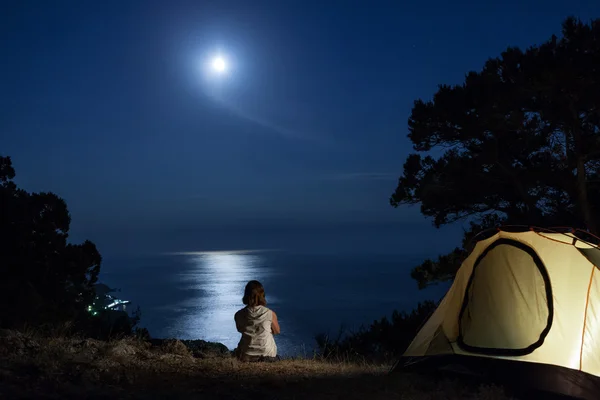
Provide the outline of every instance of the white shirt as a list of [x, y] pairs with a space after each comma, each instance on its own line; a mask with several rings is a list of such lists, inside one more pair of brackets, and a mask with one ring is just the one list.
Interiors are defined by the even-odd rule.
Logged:
[[237, 329], [242, 335], [237, 349], [240, 354], [248, 356], [256, 356], [275, 357], [277, 354], [277, 348], [272, 331], [273, 312], [268, 308], [264, 306], [258, 306], [254, 307], [246, 307], [236, 312], [234, 319], [235, 319]]

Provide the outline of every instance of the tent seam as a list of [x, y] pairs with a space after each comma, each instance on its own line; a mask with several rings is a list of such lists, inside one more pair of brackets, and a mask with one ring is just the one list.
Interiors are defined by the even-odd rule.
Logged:
[[[532, 231], [542, 238], [549, 240], [565, 245], [569, 246], [574, 247], [574, 244], [565, 242], [552, 238], [543, 235], [539, 232], [535, 231]], [[576, 237], [575, 239], [577, 239]]]
[[585, 307], [584, 316], [582, 335], [581, 339], [580, 356], [580, 363], [579, 370], [582, 371], [583, 354], [583, 350], [585, 334], [586, 330], [587, 318], [589, 303], [589, 299], [595, 271], [597, 267], [593, 264], [591, 275], [590, 273], [590, 278], [587, 291]]
[[[542, 238], [556, 242], [565, 245], [576, 247], [575, 242], [579, 241], [583, 243], [588, 245], [593, 248], [600, 249], [600, 245], [592, 243], [582, 239], [575, 236], [569, 236], [565, 234], [562, 234], [566, 236], [574, 239], [573, 243], [569, 243], [556, 239], [545, 236], [541, 233], [554, 233], [552, 232], [540, 232], [533, 230], [531, 231], [536, 234]], [[598, 238], [596, 236], [592, 235], [596, 238]]]

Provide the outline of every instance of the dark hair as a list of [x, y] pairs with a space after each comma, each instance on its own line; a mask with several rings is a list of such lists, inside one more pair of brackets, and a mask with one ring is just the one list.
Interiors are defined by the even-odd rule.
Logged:
[[259, 281], [255, 280], [250, 280], [247, 284], [245, 288], [244, 295], [242, 300], [245, 305], [252, 307], [258, 306], [259, 305], [266, 306], [266, 302], [265, 293], [263, 286]]

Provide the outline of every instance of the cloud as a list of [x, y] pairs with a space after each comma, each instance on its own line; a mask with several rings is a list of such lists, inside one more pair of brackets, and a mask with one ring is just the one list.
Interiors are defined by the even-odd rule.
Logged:
[[327, 180], [343, 180], [347, 181], [352, 180], [384, 180], [386, 181], [395, 180], [398, 178], [398, 174], [382, 172], [352, 172], [348, 173], [336, 173], [325, 175], [323, 178]]

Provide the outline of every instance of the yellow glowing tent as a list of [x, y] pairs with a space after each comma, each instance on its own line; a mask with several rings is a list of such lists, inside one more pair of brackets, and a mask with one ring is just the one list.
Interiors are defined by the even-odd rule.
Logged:
[[541, 389], [582, 398], [600, 398], [600, 269], [600, 249], [595, 245], [579, 238], [573, 233], [562, 233], [531, 230], [519, 232], [498, 230], [494, 235], [478, 242], [461, 266], [451, 287], [435, 311], [420, 329], [394, 370], [431, 369], [460, 371], [495, 378], [504, 377], [519, 385], [531, 385]]

